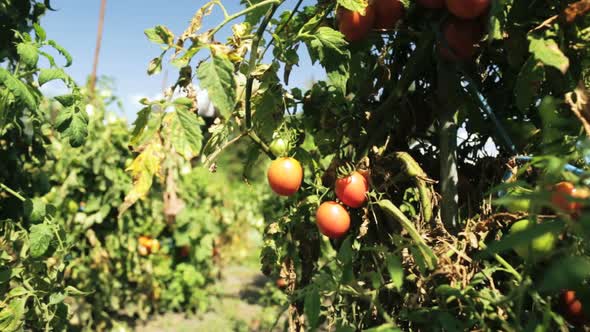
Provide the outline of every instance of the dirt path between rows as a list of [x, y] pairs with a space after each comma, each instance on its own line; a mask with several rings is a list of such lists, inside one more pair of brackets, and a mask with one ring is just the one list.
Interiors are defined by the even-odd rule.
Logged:
[[243, 266], [228, 266], [223, 268], [221, 280], [215, 285], [218, 290], [218, 296], [212, 296], [208, 312], [188, 316], [183, 313], [168, 313], [154, 318], [147, 323], [136, 328], [135, 332], [164, 332], [213, 331], [217, 332], [234, 331], [242, 332], [259, 330], [261, 316], [264, 310], [257, 302], [259, 292], [267, 281], [266, 277], [253, 267]]

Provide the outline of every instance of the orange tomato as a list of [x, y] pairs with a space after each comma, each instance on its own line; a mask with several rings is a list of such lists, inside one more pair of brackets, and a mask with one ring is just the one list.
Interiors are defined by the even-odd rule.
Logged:
[[375, 12], [373, 7], [370, 4], [367, 8], [364, 16], [357, 12], [351, 11], [343, 7], [339, 7], [337, 16], [339, 21], [339, 30], [346, 38], [349, 42], [355, 42], [363, 39], [367, 36], [374, 24], [375, 20]]
[[139, 244], [147, 248], [149, 248], [151, 245], [151, 238], [146, 236], [140, 236], [138, 239]]
[[359, 208], [366, 202], [367, 198], [366, 194], [368, 191], [368, 183], [365, 177], [355, 170], [347, 177], [337, 179], [335, 185], [335, 190], [337, 198], [346, 205], [353, 208]]
[[333, 239], [336, 239], [341, 237], [347, 233], [350, 227], [350, 217], [346, 209], [339, 204], [333, 201], [329, 201], [321, 204], [316, 213], [316, 221], [320, 232], [325, 235]]
[[465, 19], [472, 19], [480, 16], [485, 13], [490, 6], [490, 0], [446, 0], [446, 4], [448, 11], [457, 17]]
[[577, 191], [573, 184], [569, 182], [564, 181], [554, 185], [553, 190], [551, 197], [551, 201], [554, 206], [561, 211], [571, 214], [577, 214], [581, 208], [581, 203], [573, 201], [571, 199], [577, 197]]
[[447, 44], [448, 48], [444, 45], [440, 44], [438, 46], [439, 52], [442, 57], [450, 61], [467, 60], [471, 58], [476, 54], [477, 50], [475, 46], [479, 41], [482, 34], [482, 30], [479, 22], [470, 20], [463, 20], [454, 18], [450, 18], [446, 23], [444, 27], [443, 34]]
[[402, 3], [398, 0], [377, 0], [374, 2], [375, 12], [375, 28], [380, 29], [390, 29], [394, 28], [396, 23], [404, 16], [405, 9]]
[[299, 162], [293, 158], [287, 157], [279, 158], [273, 161], [268, 169], [267, 176], [269, 184], [273, 191], [278, 194], [284, 196], [288, 196], [292, 195], [298, 191], [301, 185], [303, 178], [303, 170]]

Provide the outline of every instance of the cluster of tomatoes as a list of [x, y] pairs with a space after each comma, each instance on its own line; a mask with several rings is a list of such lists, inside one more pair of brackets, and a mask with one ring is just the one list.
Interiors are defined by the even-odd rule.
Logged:
[[160, 243], [158, 239], [154, 239], [150, 237], [146, 236], [140, 236], [138, 240], [139, 244], [138, 245], [138, 250], [139, 254], [143, 256], [147, 256], [149, 254], [157, 252], [160, 250]]
[[[272, 190], [279, 195], [284, 196], [290, 196], [296, 193], [301, 186], [303, 178], [303, 170], [301, 164], [295, 159], [291, 157], [280, 157], [272, 161], [267, 173], [268, 182]], [[350, 216], [345, 207], [335, 201], [328, 201], [321, 204], [316, 212], [316, 220], [319, 231], [330, 238], [335, 239], [339, 238], [346, 234], [350, 227]], [[349, 174], [336, 180], [335, 187], [335, 193], [340, 202], [351, 208], [358, 208], [365, 204], [369, 187], [367, 178], [355, 170]], [[276, 139], [271, 145], [271, 151], [276, 155], [281, 155], [285, 153], [285, 149], [277, 149]]]
[[[586, 189], [576, 188], [571, 182], [563, 181], [554, 185], [549, 189], [551, 193], [551, 202], [555, 211], [561, 214], [567, 215], [575, 220], [580, 216], [583, 206], [580, 200], [590, 198], [590, 192]], [[517, 254], [524, 259], [537, 259], [542, 258], [549, 254], [554, 248], [557, 238], [552, 232], [536, 236], [529, 245], [520, 245], [514, 248]], [[586, 323], [588, 321], [583, 309], [582, 301], [573, 290], [563, 290], [560, 295], [559, 304], [563, 315], [570, 323], [578, 325]], [[523, 219], [513, 224], [509, 233], [514, 233], [522, 231], [529, 227], [532, 223], [527, 219]]]
[[[476, 46], [482, 38], [484, 30], [481, 18], [485, 16], [490, 6], [490, 0], [416, 0], [421, 7], [434, 10], [446, 9], [452, 16], [445, 22], [442, 30], [445, 42], [437, 44], [439, 53], [443, 58], [451, 61], [471, 59], [477, 51]], [[373, 0], [367, 7], [364, 14], [339, 7], [337, 15], [339, 30], [349, 42], [363, 41], [372, 29], [392, 29], [404, 15], [405, 10], [401, 0]]]

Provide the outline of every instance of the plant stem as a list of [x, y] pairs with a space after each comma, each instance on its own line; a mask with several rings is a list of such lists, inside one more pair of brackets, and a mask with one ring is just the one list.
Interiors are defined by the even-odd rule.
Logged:
[[276, 158], [275, 157], [270, 150], [270, 149], [257, 135], [254, 131], [248, 129], [247, 134], [252, 140], [254, 142], [272, 159]]
[[257, 31], [253, 39], [250, 54], [248, 69], [248, 76], [246, 84], [245, 94], [245, 115], [246, 129], [250, 130], [252, 126], [251, 102], [253, 83], [254, 79], [252, 73], [255, 69], [258, 58], [258, 47], [263, 34], [267, 26], [275, 12], [278, 7], [278, 4], [273, 4], [266, 14]]
[[17, 198], [22, 201], [24, 201], [27, 199], [15, 191], [8, 187], [2, 183], [0, 183], [0, 187]]
[[290, 14], [290, 15], [287, 19], [283, 25], [281, 25], [278, 29], [277, 28], [273, 34], [271, 39], [267, 44], [265, 48], [261, 54], [264, 55], [272, 44], [274, 43], [275, 39], [275, 35], [278, 35], [285, 27], [291, 20], [295, 14], [299, 9], [303, 1], [304, 0], [299, 0]]
[[249, 7], [239, 12], [227, 17], [222, 23], [210, 32], [210, 36], [212, 36], [230, 22], [239, 17], [249, 13], [250, 12], [260, 7], [272, 4], [276, 5], [282, 3], [283, 0], [267, 0], [260, 2]]
[[[516, 278], [518, 282], [522, 282], [522, 277], [519, 272], [514, 269], [515, 268], [511, 265], [498, 254], [493, 254], [494, 258], [510, 273]], [[485, 250], [487, 248], [486, 244], [482, 241], [480, 241], [479, 244], [480, 247]]]

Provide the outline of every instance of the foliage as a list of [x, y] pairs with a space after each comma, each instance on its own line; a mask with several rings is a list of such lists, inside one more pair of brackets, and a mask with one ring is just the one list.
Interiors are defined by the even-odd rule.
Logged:
[[[59, 135], [63, 141], [78, 146], [85, 140], [87, 119], [85, 111], [81, 106], [80, 93], [72, 80], [45, 50], [48, 46], [63, 54], [69, 67], [71, 61], [69, 55], [54, 40], [47, 40], [44, 30], [35, 24], [35, 39], [27, 31], [17, 32], [7, 41], [16, 41], [16, 54], [9, 50], [13, 47], [2, 44], [2, 56], [8, 56], [4, 66], [0, 68], [0, 158], [2, 165], [0, 172], [0, 267], [0, 331], [16, 331], [25, 327], [36, 330], [66, 330], [69, 308], [64, 302], [65, 296], [76, 296], [84, 294], [64, 281], [64, 271], [69, 259], [68, 255], [73, 245], [57, 215], [57, 208], [42, 198], [50, 189], [49, 175], [44, 169], [44, 165], [54, 157], [47, 148], [52, 137]], [[63, 105], [63, 114], [52, 114], [40, 105], [47, 102], [38, 88], [51, 80], [62, 80], [71, 92], [67, 96], [56, 97], [54, 102]], [[40, 55], [49, 60], [50, 68], [38, 68], [38, 62]], [[19, 27], [37, 19], [38, 11], [31, 17], [25, 16]], [[26, 7], [29, 2], [21, 2], [17, 5], [9, 2], [1, 5]]]
[[[487, 29], [478, 44], [477, 57], [463, 61], [448, 61], [452, 56], [440, 56], [450, 45], [441, 32], [450, 15], [444, 10], [426, 10], [413, 2], [403, 1], [407, 13], [395, 29], [375, 31], [359, 42], [349, 44], [336, 28], [336, 5], [362, 12], [367, 1], [321, 1], [303, 8], [298, 0], [292, 10], [283, 10], [284, 0], [241, 1], [246, 8], [235, 15], [228, 13], [221, 1], [211, 1], [198, 10], [188, 28], [178, 37], [162, 25], [146, 31], [146, 36], [164, 50], [149, 66], [150, 75], [160, 71], [165, 54], [171, 53], [171, 63], [179, 68], [179, 78], [171, 89], [193, 102], [186, 106], [193, 111], [197, 104], [193, 78], [206, 88], [220, 115], [209, 128], [201, 158], [210, 166], [221, 151], [245, 140], [250, 147], [248, 158], [243, 160], [245, 175], [262, 153], [273, 157], [266, 143], [278, 137], [288, 137], [292, 153], [305, 167], [304, 187], [289, 200], [281, 202], [284, 217], [267, 219], [261, 269], [272, 277], [284, 276], [289, 282], [291, 330], [313, 329], [323, 324], [341, 331], [369, 329], [522, 330], [567, 328], [557, 304], [558, 288], [576, 288], [585, 300], [587, 253], [586, 213], [568, 214], [556, 208], [551, 199], [550, 187], [563, 178], [583, 187], [588, 174], [583, 160], [587, 153], [588, 113], [590, 22], [582, 2], [564, 0], [540, 3], [521, 0], [493, 1], [489, 13], [478, 19]], [[353, 225], [347, 238], [328, 241], [319, 235], [314, 222], [315, 211], [322, 201], [334, 199], [332, 188], [339, 168], [350, 164], [369, 172], [373, 184], [368, 206], [350, 210]], [[548, 232], [560, 233], [563, 239], [555, 250], [538, 263], [524, 262], [510, 250]], [[286, 86], [304, 47], [312, 60], [323, 67], [327, 76], [306, 91]], [[527, 208], [517, 214], [503, 213], [501, 200], [492, 208], [490, 198], [519, 186], [527, 191], [517, 199], [531, 199]], [[511, 223], [527, 215], [536, 225], [513, 236], [505, 236]], [[202, 23], [214, 9], [224, 13], [223, 21], [208, 31], [201, 30]], [[147, 134], [144, 142], [161, 136], [166, 128], [160, 124]], [[168, 149], [154, 161], [157, 166], [179, 152]], [[223, 43], [218, 32], [232, 22], [232, 35]], [[519, 154], [536, 156], [523, 164], [513, 157]], [[140, 117], [159, 117], [158, 112], [141, 111]], [[456, 146], [457, 127], [466, 135]], [[504, 178], [507, 162], [514, 174]], [[145, 192], [150, 185], [135, 184]], [[143, 172], [150, 178], [158, 172]], [[583, 205], [588, 196], [578, 197]]]

